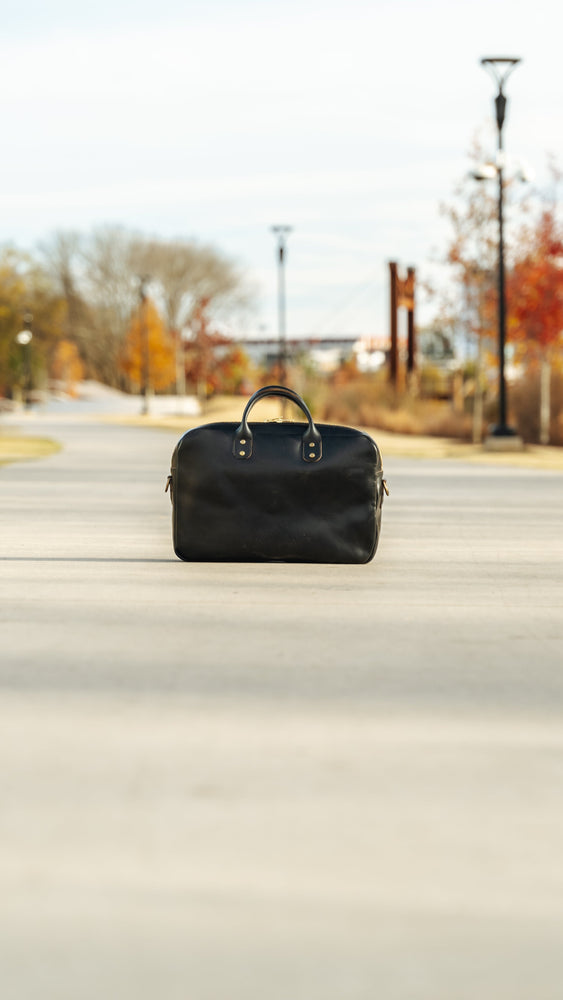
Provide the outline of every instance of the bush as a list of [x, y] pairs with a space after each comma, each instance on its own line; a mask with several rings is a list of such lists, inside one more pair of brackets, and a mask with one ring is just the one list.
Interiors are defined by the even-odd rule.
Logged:
[[[455, 412], [449, 400], [423, 399], [406, 392], [396, 392], [388, 382], [386, 371], [375, 374], [357, 374], [341, 385], [330, 379], [308, 376], [303, 382], [303, 394], [319, 420], [356, 426], [370, 427], [410, 435], [427, 435], [472, 441], [472, 407], [470, 397], [466, 398], [467, 412]], [[508, 386], [509, 423], [515, 426], [525, 443], [538, 443], [540, 431], [540, 368], [534, 365], [519, 380]], [[563, 446], [563, 370], [553, 369], [551, 379], [551, 407], [550, 444]], [[498, 399], [489, 396], [484, 403], [483, 429], [498, 422]]]
[[304, 390], [304, 394], [319, 420], [323, 421], [375, 428], [408, 435], [429, 435], [471, 440], [472, 423], [470, 414], [454, 413], [450, 401], [419, 399], [407, 392], [397, 392], [389, 383], [385, 373], [357, 375], [345, 384], [337, 385], [328, 381], [310, 380]]

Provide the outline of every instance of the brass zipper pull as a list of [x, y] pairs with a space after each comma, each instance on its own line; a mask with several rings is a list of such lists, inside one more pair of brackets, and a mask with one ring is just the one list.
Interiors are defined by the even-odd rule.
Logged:
[[389, 488], [388, 487], [387, 482], [384, 478], [382, 481], [384, 491], [385, 491], [386, 496], [389, 496], [390, 494]]
[[167, 477], [165, 488], [165, 493], [167, 493], [171, 487], [173, 479], [173, 478], [172, 474]]

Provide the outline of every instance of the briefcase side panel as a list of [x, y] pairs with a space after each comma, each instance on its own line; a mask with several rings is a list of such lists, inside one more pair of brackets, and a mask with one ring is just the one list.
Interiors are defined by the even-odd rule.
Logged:
[[211, 424], [188, 431], [178, 444], [173, 465], [173, 523], [174, 549], [180, 559], [198, 561], [263, 561], [365, 563], [374, 557], [379, 538], [382, 494], [381, 459], [376, 445], [369, 436], [349, 428], [339, 428], [332, 425], [317, 425], [323, 439], [323, 458], [317, 463], [305, 463], [302, 456], [303, 424], [256, 424], [250, 424], [253, 434], [252, 457], [239, 459], [233, 452], [234, 424]]

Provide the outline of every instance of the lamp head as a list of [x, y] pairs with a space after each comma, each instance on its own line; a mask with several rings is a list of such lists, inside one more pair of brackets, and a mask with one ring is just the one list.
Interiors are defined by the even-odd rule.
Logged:
[[520, 57], [510, 57], [502, 56], [500, 57], [485, 57], [480, 60], [481, 65], [487, 70], [499, 86], [499, 91], [502, 95], [504, 84], [518, 63], [522, 61]]
[[498, 174], [498, 169], [494, 164], [486, 163], [478, 166], [475, 170], [471, 172], [471, 177], [476, 180], [479, 181], [491, 180], [496, 178]]

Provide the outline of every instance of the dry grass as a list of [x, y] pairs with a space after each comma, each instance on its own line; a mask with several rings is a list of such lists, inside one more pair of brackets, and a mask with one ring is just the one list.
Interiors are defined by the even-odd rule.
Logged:
[[386, 457], [396, 457], [418, 459], [455, 459], [485, 465], [515, 467], [539, 470], [563, 471], [563, 449], [555, 447], [528, 445], [522, 451], [508, 452], [487, 451], [482, 445], [474, 445], [449, 438], [395, 434], [375, 428], [365, 427], [363, 429], [375, 439], [382, 453], [384, 461]]
[[60, 444], [48, 438], [36, 437], [29, 437], [17, 435], [7, 435], [0, 432], [0, 465], [18, 461], [25, 461], [45, 457], [60, 450]]
[[467, 441], [471, 441], [471, 418], [468, 414], [454, 412], [449, 402], [440, 400], [418, 399], [407, 393], [397, 393], [384, 380], [359, 376], [345, 385], [331, 387], [313, 387], [311, 392], [314, 402], [314, 409], [318, 418], [333, 422], [374, 427], [397, 434], [446, 437]]

